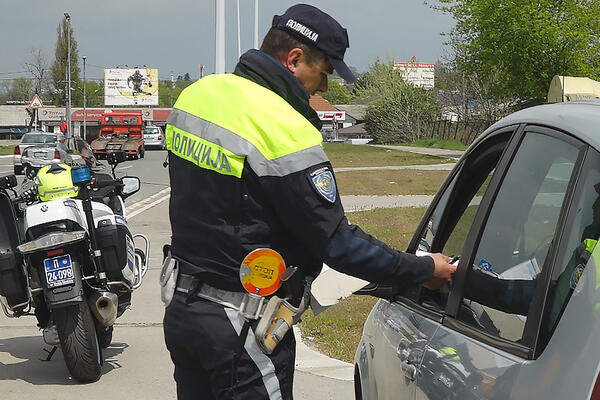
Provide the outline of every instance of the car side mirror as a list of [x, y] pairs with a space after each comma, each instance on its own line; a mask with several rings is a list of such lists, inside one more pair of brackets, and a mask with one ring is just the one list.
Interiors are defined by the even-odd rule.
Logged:
[[115, 166], [120, 163], [126, 160], [126, 155], [124, 151], [113, 151], [107, 154], [107, 161], [109, 165]]
[[140, 182], [139, 178], [135, 177], [122, 177], [121, 180], [123, 184], [122, 194], [124, 198], [128, 197], [135, 193], [139, 191], [140, 187]]
[[5, 189], [10, 189], [17, 186], [17, 180], [15, 175], [11, 174], [0, 178], [0, 188]]
[[370, 283], [359, 290], [354, 292], [354, 294], [359, 295], [369, 295], [378, 298], [387, 299], [391, 299], [400, 292], [397, 287], [392, 286], [373, 283]]

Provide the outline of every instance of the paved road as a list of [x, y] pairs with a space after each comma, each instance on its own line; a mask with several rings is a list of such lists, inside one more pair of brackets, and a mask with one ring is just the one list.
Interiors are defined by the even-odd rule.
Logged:
[[406, 146], [396, 145], [372, 145], [375, 147], [379, 147], [384, 148], [404, 151], [416, 153], [420, 154], [431, 155], [442, 157], [446, 157], [454, 159], [460, 158], [465, 151], [457, 150], [440, 149], [423, 147]]
[[[70, 379], [59, 350], [49, 362], [40, 361], [46, 347], [37, 328], [35, 318], [30, 316], [11, 320], [0, 314], [0, 396], [1, 400], [46, 399], [68, 400], [93, 399], [129, 400], [133, 398], [160, 399], [175, 399], [175, 385], [172, 378], [172, 364], [164, 344], [162, 325], [163, 310], [158, 283], [162, 245], [169, 240], [168, 205], [167, 170], [162, 167], [165, 152], [146, 152], [146, 159], [121, 164], [117, 170], [120, 175], [127, 173], [140, 177], [143, 183], [143, 190], [127, 201], [130, 229], [134, 232], [144, 232], [151, 240], [150, 267], [142, 287], [135, 292], [132, 301], [133, 306], [116, 323], [113, 343], [104, 353], [103, 377], [98, 382], [82, 386]], [[299, 342], [297, 352], [294, 394], [296, 400], [322, 399], [339, 400], [353, 398], [352, 365], [317, 354]], [[12, 166], [10, 160], [0, 158], [0, 172]]]
[[[23, 399], [121, 399], [141, 398], [156, 399], [175, 399], [175, 387], [172, 377], [172, 364], [163, 342], [162, 323], [163, 309], [159, 294], [158, 279], [162, 245], [169, 240], [168, 203], [169, 190], [167, 169], [162, 166], [166, 154], [161, 151], [146, 152], [146, 159], [126, 162], [117, 167], [118, 176], [129, 174], [141, 177], [142, 189], [127, 201], [130, 229], [134, 232], [144, 232], [151, 240], [150, 267], [144, 283], [133, 295], [132, 308], [119, 319], [116, 325], [113, 344], [104, 352], [105, 360], [101, 381], [87, 385], [80, 385], [70, 380], [60, 352], [49, 362], [42, 362], [44, 344], [33, 317], [10, 319], [0, 314], [0, 396], [2, 400]], [[340, 400], [353, 398], [352, 365], [319, 355], [299, 342], [296, 364], [294, 395], [297, 400], [319, 399]], [[426, 206], [433, 196], [342, 196], [342, 201], [347, 211], [371, 209], [375, 207]], [[0, 157], [0, 176], [12, 173], [12, 159]], [[452, 164], [432, 167], [450, 170]], [[420, 166], [402, 168], [430, 168]]]

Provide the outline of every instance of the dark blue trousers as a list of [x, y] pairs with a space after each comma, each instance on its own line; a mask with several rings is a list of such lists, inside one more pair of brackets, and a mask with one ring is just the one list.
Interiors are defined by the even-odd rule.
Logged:
[[175, 367], [174, 377], [177, 384], [178, 400], [204, 399], [209, 400], [223, 400], [228, 399], [243, 400], [292, 399], [292, 390], [295, 356], [295, 340], [291, 329], [271, 355], [265, 355], [255, 342], [254, 329], [258, 321], [253, 321], [250, 325], [245, 340], [240, 338], [246, 320], [240, 316], [237, 310], [230, 309], [213, 302], [198, 298], [188, 299], [187, 295], [176, 292], [165, 313], [164, 322], [165, 341]]

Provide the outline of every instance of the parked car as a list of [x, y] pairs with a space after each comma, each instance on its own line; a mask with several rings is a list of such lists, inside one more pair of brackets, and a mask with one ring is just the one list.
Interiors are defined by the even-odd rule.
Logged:
[[469, 147], [441, 187], [419, 225], [407, 249], [410, 253], [442, 252], [459, 258], [457, 271], [451, 283], [433, 291], [421, 287], [405, 289], [370, 284], [360, 292], [380, 297], [367, 319], [355, 358], [356, 399], [562, 399], [600, 399], [600, 345], [600, 246], [596, 246], [600, 230], [600, 102], [591, 102], [563, 103], [538, 106], [517, 112], [492, 125]]
[[144, 147], [149, 148], [157, 148], [163, 150], [166, 148], [165, 141], [165, 137], [162, 128], [158, 126], [146, 126], [143, 133], [144, 141]]
[[[14, 173], [18, 175], [23, 173], [22, 156], [24, 151], [29, 147], [40, 146], [39, 154], [42, 158], [42, 152], [44, 148], [54, 148], [59, 141], [59, 136], [55, 133], [37, 131], [33, 131], [24, 134], [21, 138], [19, 144], [15, 146], [13, 157]], [[55, 155], [53, 152], [52, 155], [45, 154], [44, 157], [51, 157], [50, 162], [55, 159]]]
[[[73, 137], [66, 139], [60, 139], [56, 142], [40, 143], [36, 143], [24, 148], [21, 155], [20, 162], [20, 168], [23, 172], [31, 168], [36, 170], [46, 165], [53, 163], [66, 163], [71, 164], [75, 163], [82, 164], [84, 163], [90, 167], [97, 166], [97, 161], [89, 144], [79, 137]], [[15, 173], [17, 168], [15, 163]]]

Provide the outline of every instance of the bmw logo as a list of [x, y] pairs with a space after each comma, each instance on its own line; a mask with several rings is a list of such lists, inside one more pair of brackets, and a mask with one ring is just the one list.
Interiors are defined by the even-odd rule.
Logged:
[[46, 212], [48, 210], [48, 206], [46, 205], [42, 205], [41, 207], [41, 211], [44, 212]]

